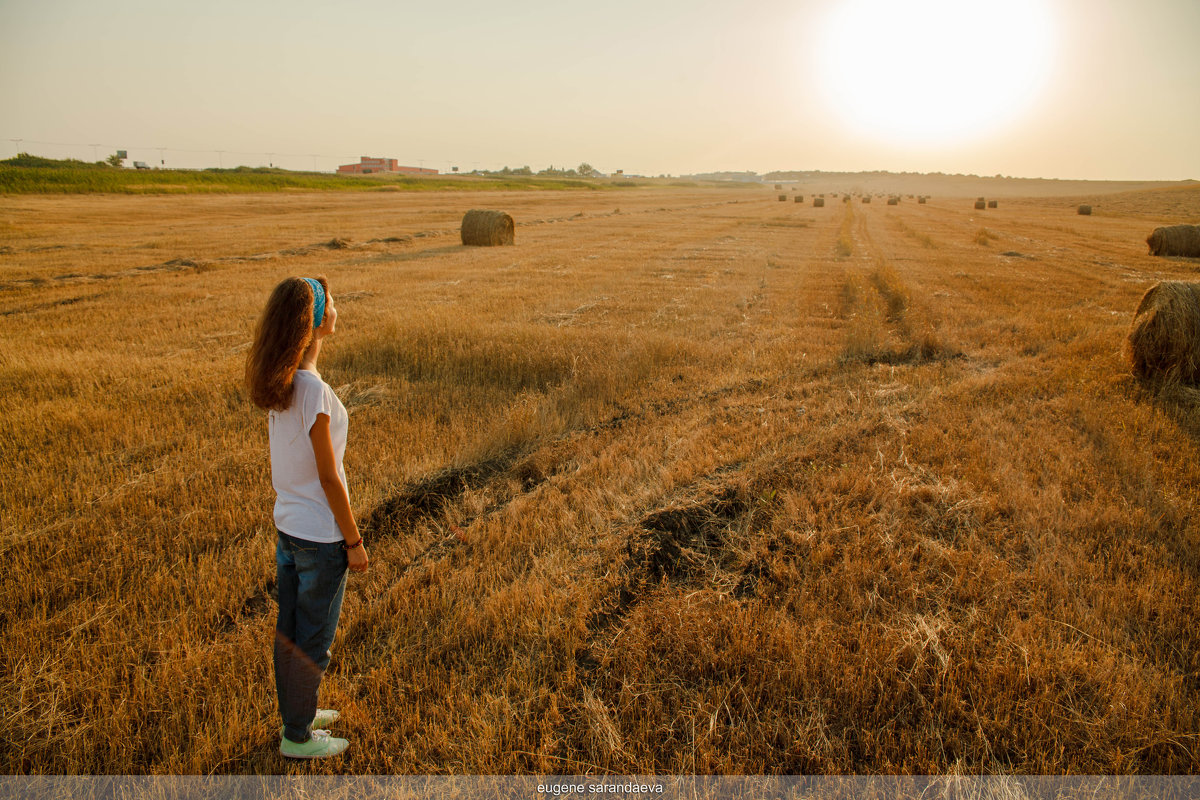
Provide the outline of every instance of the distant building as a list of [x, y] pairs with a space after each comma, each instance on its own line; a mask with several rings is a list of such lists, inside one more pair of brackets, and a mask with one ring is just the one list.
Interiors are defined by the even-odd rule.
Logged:
[[416, 167], [399, 166], [396, 159], [380, 158], [373, 158], [364, 156], [360, 158], [360, 163], [339, 166], [337, 170], [338, 174], [368, 174], [385, 173], [427, 175], [437, 175], [439, 170]]

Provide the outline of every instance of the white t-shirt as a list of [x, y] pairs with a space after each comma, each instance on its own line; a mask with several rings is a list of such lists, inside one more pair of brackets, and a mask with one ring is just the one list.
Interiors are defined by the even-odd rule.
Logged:
[[297, 538], [319, 542], [340, 542], [344, 540], [320, 482], [315, 455], [309, 433], [319, 413], [330, 416], [330, 432], [338, 474], [348, 491], [342, 461], [347, 439], [348, 419], [347, 411], [332, 389], [317, 373], [306, 370], [297, 370], [293, 381], [294, 393], [291, 405], [284, 411], [269, 410], [268, 415], [272, 480], [277, 497], [274, 509], [274, 518], [277, 529]]

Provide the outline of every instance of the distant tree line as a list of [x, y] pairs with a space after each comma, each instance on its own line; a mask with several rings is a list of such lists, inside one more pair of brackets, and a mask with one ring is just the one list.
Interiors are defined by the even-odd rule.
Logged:
[[[537, 172], [536, 175], [547, 177], [566, 177], [573, 178], [598, 176], [599, 174], [589, 163], [584, 162], [574, 168], [557, 168], [552, 165]], [[535, 174], [530, 166], [526, 165], [518, 168], [513, 168], [505, 166], [499, 170], [484, 170], [483, 174], [507, 176], [531, 176]]]

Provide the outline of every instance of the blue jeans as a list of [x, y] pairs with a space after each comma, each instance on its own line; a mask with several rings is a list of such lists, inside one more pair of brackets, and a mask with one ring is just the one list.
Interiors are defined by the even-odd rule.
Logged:
[[278, 703], [287, 739], [299, 743], [308, 741], [317, 707], [317, 693], [321, 678], [330, 660], [329, 649], [333, 641], [343, 601], [349, 558], [339, 543], [319, 543], [296, 538], [278, 530], [276, 554], [279, 610], [274, 647], [274, 666]]

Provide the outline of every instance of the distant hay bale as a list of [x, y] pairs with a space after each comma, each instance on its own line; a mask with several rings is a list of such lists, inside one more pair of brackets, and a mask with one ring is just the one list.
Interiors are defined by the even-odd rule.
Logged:
[[998, 206], [998, 201], [994, 200], [992, 200], [987, 202], [987, 207], [990, 208], [997, 208]]
[[926, 196], [922, 196], [917, 198], [917, 200], [919, 204], [926, 204], [927, 200]]
[[774, 189], [776, 190], [780, 190], [784, 187], [781, 186], [783, 185], [778, 183], [774, 185]]
[[1169, 384], [1197, 384], [1200, 380], [1200, 284], [1180, 281], [1163, 281], [1150, 288], [1143, 297], [1138, 307], [1128, 335], [1126, 350], [1133, 373], [1144, 379]]
[[794, 199], [795, 204], [796, 203], [802, 203], [803, 201], [803, 196], [801, 195], [796, 195]]
[[887, 205], [891, 206], [898, 205], [899, 201], [896, 197], [891, 197], [887, 199]]
[[513, 245], [515, 225], [511, 216], [501, 211], [472, 209], [465, 214], [461, 226], [461, 238], [463, 245], [484, 246]]
[[846, 203], [850, 203], [852, 200], [851, 196], [848, 194], [844, 195], [843, 196], [843, 202]]
[[980, 210], [985, 209], [986, 205], [984, 200], [980, 199], [975, 202], [974, 207], [975, 209]]
[[861, 202], [865, 204], [869, 204], [871, 201], [871, 197], [870, 195], [866, 195], [861, 198]]
[[817, 197], [813, 199], [813, 207], [822, 207], [825, 205], [825, 201], [823, 197]]
[[981, 196], [982, 197], [977, 197], [977, 201], [985, 201], [986, 198]]
[[785, 194], [780, 194], [777, 199], [781, 202], [785, 202], [788, 198], [789, 197]]
[[1077, 213], [1080, 215], [1092, 215], [1092, 207], [1086, 204], [1082, 204], [1078, 206]]
[[1200, 258], [1200, 226], [1192, 225], [1177, 225], [1157, 228], [1146, 238], [1151, 254], [1157, 256], [1176, 256], [1194, 258]]

